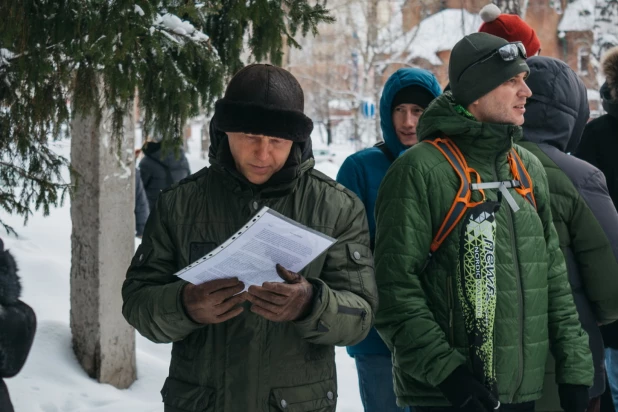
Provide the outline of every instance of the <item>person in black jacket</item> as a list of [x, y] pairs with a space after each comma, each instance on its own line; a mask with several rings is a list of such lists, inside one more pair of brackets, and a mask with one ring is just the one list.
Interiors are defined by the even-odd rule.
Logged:
[[147, 141], [142, 148], [144, 155], [139, 165], [142, 180], [147, 197], [150, 211], [154, 209], [159, 193], [173, 184], [189, 176], [191, 173], [188, 161], [182, 148], [178, 148], [178, 157], [175, 150], [171, 148], [166, 151], [162, 150], [162, 143], [159, 141]]
[[618, 205], [618, 162], [615, 161], [618, 149], [618, 46], [609, 50], [604, 56], [602, 63], [602, 69], [606, 77], [606, 81], [600, 89], [603, 107], [607, 113], [589, 122], [584, 131], [581, 142], [575, 153], [576, 156], [596, 166], [605, 174], [610, 195], [615, 205]]
[[17, 273], [17, 267], [15, 261], [10, 253], [4, 250], [4, 244], [0, 238], [0, 412], [14, 412], [4, 378], [9, 378], [17, 374], [24, 365], [32, 344], [36, 327], [36, 318], [32, 309], [26, 304], [19, 300], [21, 287]]
[[[580, 144], [576, 151], [575, 155], [599, 168], [605, 175], [609, 192], [615, 207], [618, 207], [618, 163], [616, 159], [618, 152], [618, 46], [607, 51], [603, 57], [602, 64], [602, 70], [607, 79], [600, 89], [603, 107], [607, 113], [588, 123], [586, 127]], [[601, 330], [606, 348], [606, 366], [614, 404], [618, 404], [618, 321], [608, 325], [602, 326]]]

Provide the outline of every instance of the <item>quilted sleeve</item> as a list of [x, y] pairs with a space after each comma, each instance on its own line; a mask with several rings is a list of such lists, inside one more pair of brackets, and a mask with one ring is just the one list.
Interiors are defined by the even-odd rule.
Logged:
[[571, 247], [576, 259], [586, 295], [595, 313], [597, 322], [607, 324], [618, 320], [618, 259], [618, 215], [609, 195], [603, 174], [599, 170], [595, 170], [583, 182], [578, 189], [580, 195], [577, 199], [577, 203], [572, 218], [569, 223], [569, 231], [571, 238]]
[[551, 351], [556, 361], [556, 380], [558, 384], [566, 384], [591, 386], [593, 382], [593, 366], [591, 354], [588, 343], [588, 336], [581, 326], [569, 282], [563, 254], [559, 247], [558, 235], [552, 220], [547, 175], [540, 164], [533, 178], [535, 189], [535, 196], [537, 203], [537, 211], [542, 222], [547, 246], [548, 258], [548, 328]]
[[421, 172], [401, 159], [392, 165], [379, 190], [376, 209], [377, 231], [375, 256], [376, 274], [380, 304], [376, 319], [376, 327], [394, 356], [394, 364], [420, 382], [435, 387], [440, 383], [457, 367], [465, 364], [465, 358], [451, 347], [429, 308], [421, 283], [420, 276], [428, 255], [432, 239], [431, 212], [427, 196], [429, 189]]

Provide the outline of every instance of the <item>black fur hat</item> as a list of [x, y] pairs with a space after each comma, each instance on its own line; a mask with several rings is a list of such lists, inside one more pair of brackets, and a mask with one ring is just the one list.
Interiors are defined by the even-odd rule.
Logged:
[[607, 88], [611, 97], [611, 101], [618, 102], [618, 45], [608, 50], [604, 55], [602, 61], [602, 70], [606, 77], [606, 82]]
[[12, 256], [9, 252], [4, 250], [4, 246], [2, 241], [0, 238], [0, 305], [11, 305], [17, 302], [21, 292], [21, 287], [17, 273], [17, 268], [16, 263]]
[[266, 64], [253, 64], [243, 68], [231, 79], [223, 98], [215, 103], [215, 125], [217, 129], [226, 132], [238, 132], [282, 138], [296, 142], [303, 142], [309, 139], [313, 126], [312, 120], [304, 114], [304, 96], [301, 86], [291, 73], [281, 68]]

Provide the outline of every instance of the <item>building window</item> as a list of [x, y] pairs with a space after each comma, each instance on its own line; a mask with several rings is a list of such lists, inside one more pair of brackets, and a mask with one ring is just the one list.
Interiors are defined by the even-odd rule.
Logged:
[[584, 46], [578, 48], [578, 54], [577, 67], [579, 75], [588, 75], [588, 69], [590, 62], [590, 52], [588, 47]]

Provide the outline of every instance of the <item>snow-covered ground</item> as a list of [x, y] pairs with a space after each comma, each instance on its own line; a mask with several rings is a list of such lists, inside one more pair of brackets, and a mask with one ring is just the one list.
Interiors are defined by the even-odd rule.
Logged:
[[[137, 355], [138, 379], [128, 390], [119, 390], [109, 385], [100, 384], [88, 377], [79, 365], [72, 351], [69, 315], [70, 236], [71, 231], [70, 206], [68, 201], [64, 207], [52, 210], [49, 216], [43, 218], [42, 213], [36, 213], [24, 227], [20, 219], [2, 214], [2, 218], [18, 230], [19, 238], [0, 233], [7, 247], [14, 255], [18, 263], [23, 286], [22, 300], [31, 305], [37, 314], [38, 326], [34, 344], [25, 366], [17, 376], [6, 380], [16, 412], [116, 412], [120, 411], [143, 412], [163, 412], [163, 406], [159, 392], [167, 375], [171, 345], [154, 344], [137, 334]], [[337, 361], [339, 394], [337, 410], [343, 412], [357, 412], [362, 410], [358, 389], [355, 365], [343, 348], [337, 348]], [[334, 178], [342, 162], [353, 150], [349, 145], [332, 148], [334, 155], [329, 157], [332, 161], [322, 161], [317, 164], [317, 169]], [[207, 161], [200, 156], [199, 149], [198, 130], [194, 126], [188, 156], [193, 172], [207, 165]], [[58, 151], [68, 157], [69, 153], [69, 141], [63, 141], [54, 144]]]

